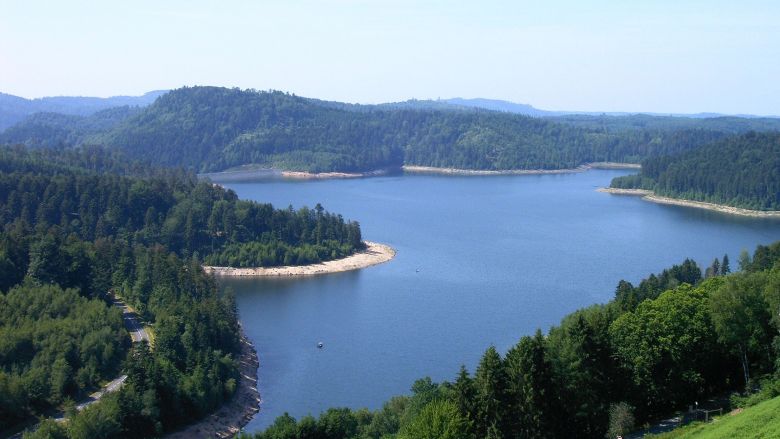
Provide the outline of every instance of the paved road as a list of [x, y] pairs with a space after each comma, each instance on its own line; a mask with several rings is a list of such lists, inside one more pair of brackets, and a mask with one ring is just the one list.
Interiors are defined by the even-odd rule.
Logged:
[[[142, 341], [151, 342], [149, 334], [140, 321], [140, 319], [136, 312], [119, 299], [115, 299], [112, 304], [121, 309], [123, 313], [123, 320], [125, 328], [130, 334], [133, 343], [137, 343]], [[120, 390], [128, 376], [123, 375], [106, 384], [99, 390], [93, 393], [86, 399], [75, 405], [78, 412], [97, 402], [105, 395]], [[61, 422], [65, 420], [65, 413], [59, 413], [54, 418], [56, 422]]]
[[122, 308], [124, 325], [130, 334], [133, 342], [136, 343], [140, 342], [144, 340], [151, 344], [151, 341], [147, 331], [140, 322], [139, 316], [133, 311], [123, 302], [117, 299], [113, 301], [113, 305], [121, 309]]
[[[151, 343], [150, 335], [141, 322], [139, 317], [136, 312], [132, 310], [121, 300], [115, 299], [112, 304], [121, 309], [123, 314], [123, 320], [125, 328], [130, 334], [133, 343], [137, 343], [145, 340], [147, 343]], [[127, 375], [122, 375], [101, 387], [101, 389], [89, 395], [89, 397], [79, 402], [76, 406], [76, 411], [82, 411], [87, 407], [97, 402], [105, 395], [120, 390], [127, 378]], [[65, 412], [58, 412], [51, 417], [57, 422], [62, 422], [66, 420]], [[21, 432], [8, 438], [10, 439], [21, 439], [24, 432]], [[32, 427], [24, 431], [34, 431], [38, 427], [38, 423]]]

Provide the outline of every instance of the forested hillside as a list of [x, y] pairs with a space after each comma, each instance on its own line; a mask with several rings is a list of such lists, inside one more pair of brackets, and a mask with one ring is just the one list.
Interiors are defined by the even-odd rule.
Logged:
[[642, 169], [638, 175], [620, 177], [613, 180], [611, 186], [618, 188], [638, 188], [649, 189], [660, 195], [715, 203], [758, 210], [780, 210], [780, 133], [748, 133], [740, 136], [731, 137], [676, 156], [664, 156], [648, 158], [642, 162]]
[[309, 416], [296, 420], [288, 415], [278, 417], [273, 425], [254, 438], [277, 439], [308, 437], [331, 438], [376, 438], [393, 436], [400, 438], [542, 438], [565, 437], [601, 438], [624, 435], [641, 425], [713, 395], [764, 386], [766, 395], [777, 395], [778, 339], [779, 322], [776, 311], [780, 303], [780, 241], [769, 246], [758, 246], [752, 257], [746, 252], [739, 256], [739, 271], [732, 274], [727, 255], [714, 261], [703, 276], [700, 268], [691, 260], [643, 280], [637, 287], [621, 280], [616, 290], [615, 299], [604, 305], [595, 305], [570, 314], [548, 332], [525, 336], [503, 356], [493, 347], [488, 348], [472, 375], [463, 366], [452, 382], [434, 383], [428, 378], [419, 380], [411, 386], [411, 395], [395, 397], [377, 411], [331, 408], [316, 418]]
[[0, 144], [27, 144], [39, 147], [53, 147], [78, 144], [88, 135], [102, 132], [113, 128], [120, 122], [132, 115], [139, 113], [141, 108], [125, 106], [111, 108], [99, 111], [89, 116], [71, 115], [56, 113], [37, 113], [27, 117], [24, 121], [13, 126], [0, 133]]
[[606, 130], [612, 132], [620, 132], [626, 130], [664, 130], [668, 131], [681, 130], [703, 130], [734, 134], [739, 134], [751, 131], [780, 131], [780, 118], [744, 117], [728, 116], [696, 117], [669, 116], [642, 114], [627, 114], [621, 116], [609, 115], [565, 115], [549, 117], [552, 121], [569, 124], [574, 126], [591, 129]]
[[[125, 387], [74, 417], [67, 426], [45, 423], [39, 437], [62, 437], [66, 428], [70, 437], [153, 437], [207, 415], [236, 391], [239, 336], [235, 305], [231, 297], [220, 292], [200, 266], [204, 260], [226, 261], [238, 265], [305, 263], [345, 255], [361, 245], [359, 226], [321, 208], [294, 210], [238, 200], [235, 193], [199, 180], [192, 173], [121, 161], [115, 153], [96, 148], [69, 150], [28, 150], [22, 147], [1, 147], [0, 156], [0, 322], [0, 431], [81, 398], [123, 369], [128, 376]], [[120, 312], [110, 306], [109, 290], [135, 308], [152, 328], [154, 345], [139, 344], [130, 349]]]
[[471, 169], [553, 169], [572, 168], [590, 162], [608, 161], [637, 163], [646, 157], [683, 152], [723, 137], [740, 127], [717, 125], [707, 129], [695, 124], [670, 128], [664, 124], [640, 129], [608, 129], [602, 126], [579, 127], [544, 119], [444, 104], [438, 105], [411, 103], [371, 106], [343, 104], [304, 98], [279, 92], [262, 92], [212, 87], [193, 87], [170, 91], [143, 110], [97, 132], [79, 125], [95, 126], [91, 121], [73, 119], [68, 129], [51, 115], [33, 118], [0, 135], [0, 142], [32, 145], [73, 144], [95, 144], [120, 149], [132, 158], [153, 158], [162, 165], [187, 167], [199, 172], [219, 171], [242, 165], [315, 172], [332, 171], [358, 172], [389, 168], [398, 169], [402, 164]]

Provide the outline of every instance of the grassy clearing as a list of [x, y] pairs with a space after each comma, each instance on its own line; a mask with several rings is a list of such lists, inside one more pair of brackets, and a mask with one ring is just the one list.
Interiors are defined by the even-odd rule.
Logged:
[[780, 438], [780, 396], [748, 408], [740, 413], [732, 415], [728, 414], [718, 418], [709, 424], [695, 423], [661, 435], [653, 436], [654, 439], [681, 439], [694, 438], [698, 439], [735, 438]]

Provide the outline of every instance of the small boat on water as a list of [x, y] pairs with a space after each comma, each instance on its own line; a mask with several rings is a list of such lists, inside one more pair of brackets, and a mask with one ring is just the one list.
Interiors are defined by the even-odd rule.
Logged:
[[325, 346], [324, 345], [323, 342], [318, 342], [317, 345], [318, 348], [321, 349]]

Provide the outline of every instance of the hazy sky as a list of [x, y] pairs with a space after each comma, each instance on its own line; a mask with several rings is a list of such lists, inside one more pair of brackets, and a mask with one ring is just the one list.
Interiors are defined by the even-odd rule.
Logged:
[[442, 97], [487, 97], [529, 103], [543, 109], [780, 114], [780, 1], [727, 0], [473, 1], [342, 0], [206, 1], [193, 0], [71, 1], [0, 0], [0, 91], [23, 96], [140, 94], [146, 91], [188, 85], [216, 85], [289, 91], [300, 95], [342, 101], [368, 103]]

